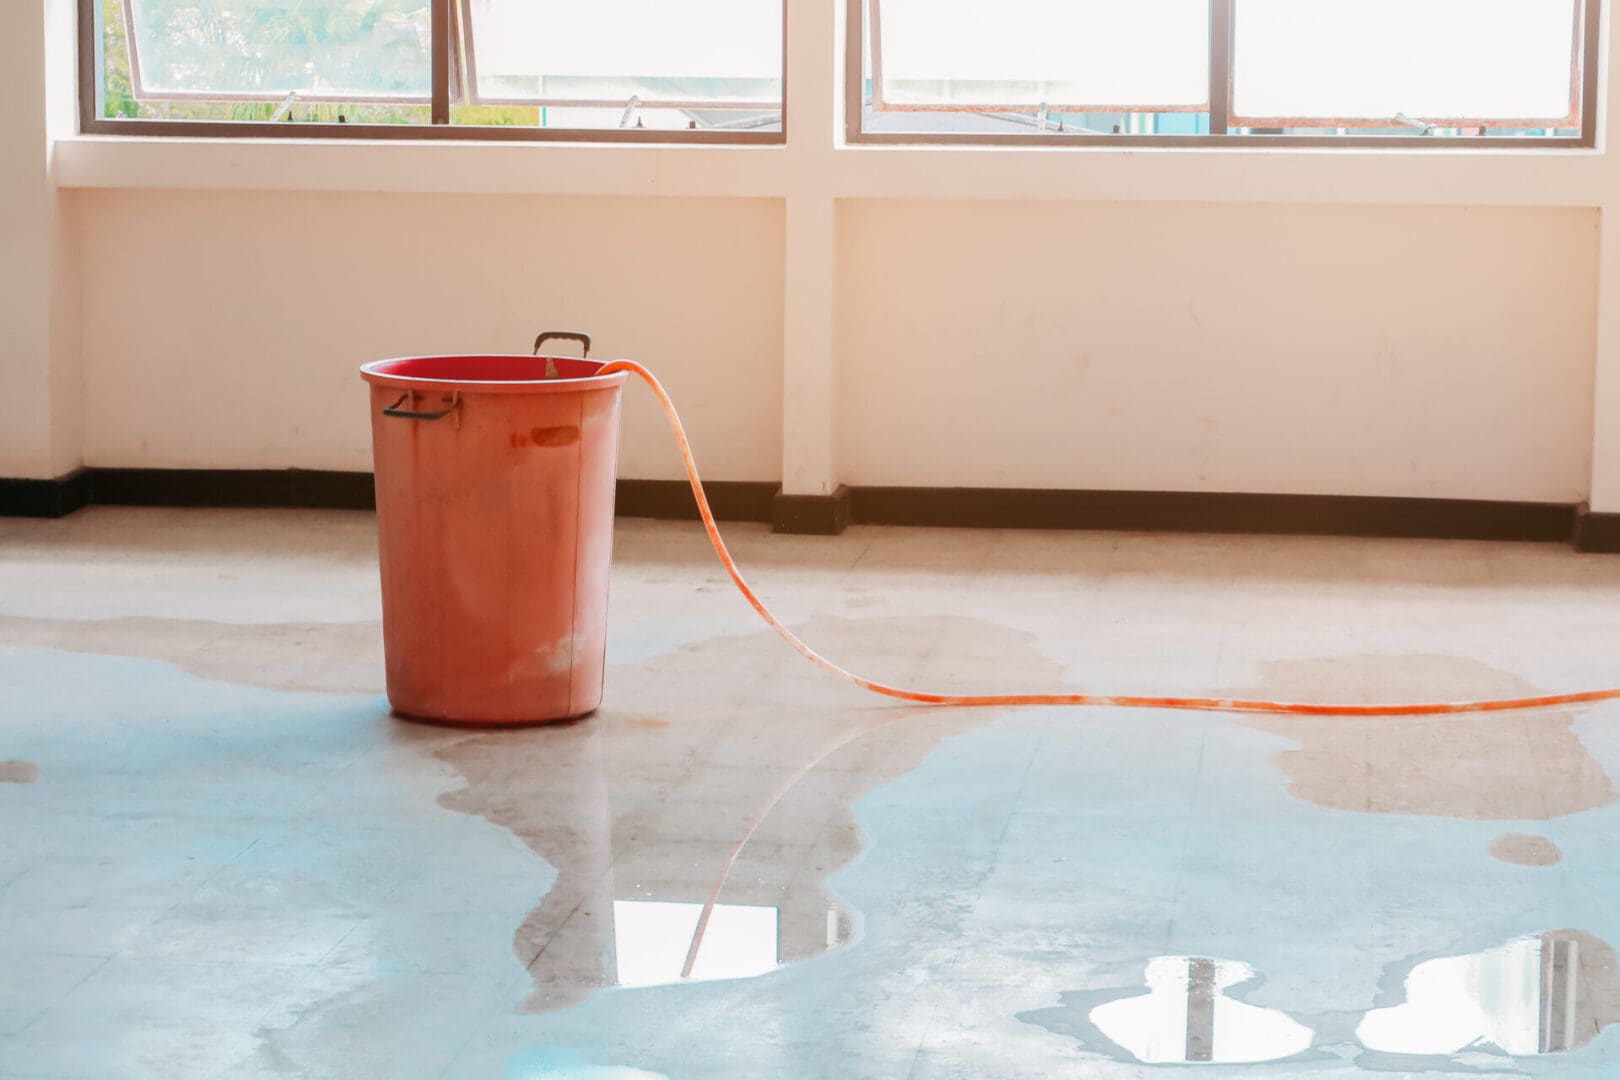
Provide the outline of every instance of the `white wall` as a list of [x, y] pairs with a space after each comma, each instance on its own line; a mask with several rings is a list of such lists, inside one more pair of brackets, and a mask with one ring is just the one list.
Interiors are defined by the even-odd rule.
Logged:
[[[77, 381], [75, 327], [83, 330], [84, 459], [93, 465], [365, 468], [365, 421], [355, 364], [391, 353], [522, 348], [542, 324], [575, 324], [600, 336], [599, 354], [637, 356], [664, 374], [689, 420], [704, 467], [716, 479], [778, 479], [796, 493], [826, 492], [838, 483], [1312, 492], [1577, 501], [1620, 512], [1620, 224], [1620, 158], [1601, 152], [1088, 151], [838, 148], [839, 5], [789, 2], [789, 141], [783, 148], [689, 148], [59, 138], [53, 162], [61, 209], [50, 239], [32, 231], [0, 263], [7, 316], [33, 309], [24, 267], [64, 249], [83, 278], [83, 318], [49, 332], [56, 386]], [[673, 478], [675, 459], [644, 395], [631, 389], [622, 475]], [[37, 475], [62, 465], [38, 451], [72, 426], [0, 441], [0, 475]], [[1, 387], [42, 394], [36, 345], [8, 349]], [[9, 159], [38, 140], [9, 118], [0, 137]], [[0, 42], [38, 25], [9, 7], [0, 13]], [[21, 216], [46, 203], [35, 186]]]
[[[767, 200], [472, 196], [281, 192], [141, 191], [80, 192], [85, 296], [86, 410], [85, 459], [91, 466], [370, 469], [368, 398], [356, 368], [365, 361], [420, 352], [527, 352], [538, 330], [579, 328], [593, 334], [595, 357], [631, 356], [651, 363], [682, 406], [701, 463], [718, 477], [773, 481], [780, 477], [783, 223], [781, 203]], [[651, 395], [632, 390], [626, 402], [620, 473], [633, 477], [679, 477], [683, 473]], [[578, 345], [561, 341], [550, 348], [571, 356]]]
[[78, 306], [73, 218], [53, 184], [50, 153], [53, 136], [63, 135], [70, 118], [64, 93], [71, 94], [71, 67], [61, 63], [71, 37], [70, 3], [65, 0], [35, 1], [0, 13], [0, 132], [0, 477], [49, 478], [77, 467], [81, 444]]
[[[840, 200], [836, 215], [834, 448], [844, 483], [1362, 494], [1577, 502], [1587, 497], [1592, 441], [1599, 221], [1596, 209], [940, 200]], [[598, 336], [598, 356], [632, 355], [656, 367], [682, 406], [703, 466], [715, 479], [780, 480], [782, 472], [784, 222], [782, 200], [98, 189], [75, 193], [85, 287], [86, 461], [93, 466], [369, 468], [366, 400], [353, 369], [366, 359], [414, 352], [523, 350], [538, 328], [579, 326]], [[679, 467], [648, 395], [629, 389], [621, 474], [673, 479]]]
[[849, 484], [1180, 490], [1414, 496], [1575, 502], [1585, 498], [1590, 469], [1599, 215], [1580, 209], [866, 200], [843, 204], [839, 219], [840, 461]]
[[29, 11], [30, 18], [14, 19], [15, 31], [0, 32], [0, 71], [16, 71], [3, 85], [21, 92], [13, 118], [0, 126], [0, 235], [6, 238], [0, 245], [0, 336], [4, 351], [0, 371], [0, 401], [4, 401], [4, 423], [0, 423], [0, 462], [5, 475], [31, 477], [52, 476], [50, 390], [49, 275], [40, 273], [42, 257], [46, 268], [52, 247], [51, 192], [46, 170], [48, 145], [45, 131], [43, 53], [44, 30], [40, 11]]

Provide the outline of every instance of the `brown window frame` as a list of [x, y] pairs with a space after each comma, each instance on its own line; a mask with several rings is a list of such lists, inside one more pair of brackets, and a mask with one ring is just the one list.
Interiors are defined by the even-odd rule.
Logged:
[[1232, 132], [1234, 128], [1293, 127], [1390, 128], [1392, 121], [1312, 117], [1254, 118], [1237, 116], [1233, 106], [1233, 70], [1234, 6], [1241, 0], [1209, 0], [1210, 24], [1209, 94], [1207, 104], [1195, 106], [1092, 104], [1076, 107], [1048, 105], [1047, 112], [1142, 113], [1209, 113], [1209, 135], [1064, 133], [875, 132], [863, 130], [866, 113], [865, 73], [871, 60], [873, 105], [884, 112], [1015, 113], [1021, 110], [1005, 105], [891, 105], [882, 102], [881, 0], [849, 0], [845, 49], [845, 139], [852, 145], [990, 145], [1059, 147], [1269, 147], [1427, 150], [1468, 148], [1521, 149], [1588, 149], [1596, 147], [1599, 106], [1598, 89], [1602, 0], [1573, 0], [1576, 17], [1571, 69], [1571, 108], [1565, 124], [1550, 124], [1544, 119], [1518, 124], [1506, 118], [1422, 118], [1434, 127], [1509, 126], [1579, 126], [1579, 136], [1526, 137], [1494, 135], [1425, 137], [1343, 134], [1249, 134]]
[[[78, 0], [78, 62], [79, 126], [82, 134], [160, 137], [380, 140], [767, 145], [780, 145], [786, 142], [787, 20], [783, 2], [782, 102], [638, 102], [638, 108], [781, 109], [781, 123], [775, 131], [697, 129], [685, 130], [533, 128], [450, 123], [450, 104], [623, 107], [627, 102], [568, 99], [484, 99], [476, 91], [476, 54], [471, 42], [470, 0], [430, 0], [432, 33], [432, 91], [429, 96], [296, 94], [296, 101], [310, 103], [409, 104], [430, 106], [430, 124], [407, 124], [121, 119], [103, 116], [103, 37], [98, 0]], [[130, 0], [123, 0], [132, 87], [137, 100], [282, 102], [286, 94], [212, 94], [205, 92], [147, 92], [141, 82], [139, 55]]]

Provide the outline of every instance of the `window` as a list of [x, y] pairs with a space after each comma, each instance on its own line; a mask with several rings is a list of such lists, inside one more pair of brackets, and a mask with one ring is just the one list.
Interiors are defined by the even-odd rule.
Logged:
[[916, 129], [987, 130], [993, 125], [1022, 124], [1034, 129], [1061, 130], [1084, 114], [1118, 113], [1191, 114], [1208, 112], [1210, 27], [1208, 0], [996, 0], [883, 0], [868, 5], [871, 25], [881, 30], [872, 36], [870, 98], [874, 115], [933, 114]]
[[782, 82], [782, 5], [754, 0], [707, 0], [699, 4], [651, 0], [460, 0], [470, 102], [479, 105], [539, 107], [567, 126], [597, 128], [617, 126], [627, 115], [640, 127], [679, 128], [701, 123], [706, 129], [780, 129]]
[[368, 137], [599, 138], [631, 140], [780, 141], [782, 129], [783, 9], [781, 0], [81, 0], [82, 127], [94, 133], [174, 133]]
[[1592, 146], [1594, 139], [1598, 0], [995, 0], [853, 0], [848, 121], [851, 140], [874, 142], [1116, 143], [1122, 140], [1187, 145], [1238, 141], [1435, 146], [1518, 140], [1521, 146]]
[[1246, 125], [1320, 126], [1335, 119], [1353, 127], [1406, 119], [1455, 127], [1567, 128], [1575, 125], [1580, 101], [1571, 91], [1578, 15], [1569, 0], [1452, 0], [1239, 0], [1234, 19], [1233, 122]]

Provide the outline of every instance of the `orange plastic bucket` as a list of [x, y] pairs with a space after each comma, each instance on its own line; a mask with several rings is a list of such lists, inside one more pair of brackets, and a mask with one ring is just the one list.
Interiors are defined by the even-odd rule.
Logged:
[[433, 721], [501, 725], [538, 723], [582, 716], [598, 708], [602, 695], [621, 389], [627, 375], [596, 376], [602, 364], [585, 359], [514, 355], [410, 357], [373, 362], [360, 369], [370, 386], [388, 700], [398, 714]]

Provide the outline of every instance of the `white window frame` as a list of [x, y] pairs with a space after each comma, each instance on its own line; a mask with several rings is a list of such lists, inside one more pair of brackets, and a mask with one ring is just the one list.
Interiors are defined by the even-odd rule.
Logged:
[[[1355, 134], [1360, 131], [1404, 126], [1395, 119], [1238, 116], [1233, 107], [1233, 49], [1236, 0], [1209, 0], [1210, 23], [1209, 93], [1207, 103], [1192, 107], [1117, 103], [1051, 104], [1022, 113], [1039, 130], [1030, 133], [894, 132], [866, 130], [865, 119], [870, 115], [902, 113], [1015, 114], [1018, 107], [1005, 104], [896, 104], [882, 99], [882, 0], [852, 0], [846, 28], [845, 98], [846, 140], [853, 144], [944, 145], [966, 144], [1064, 146], [1164, 146], [1177, 147], [1253, 145], [1273, 146], [1412, 149], [1505, 146], [1526, 149], [1592, 148], [1596, 145], [1602, 0], [1571, 0], [1576, 13], [1571, 55], [1570, 110], [1563, 118], [1425, 117], [1412, 121], [1425, 131], [1491, 127], [1578, 128], [1579, 135], [1526, 138], [1500, 135], [1454, 134], [1429, 138]], [[1174, 114], [1208, 112], [1209, 134], [1189, 135], [1068, 133], [1046, 123], [1046, 113]], [[1254, 129], [1317, 128], [1323, 133], [1260, 133]], [[868, 94], [866, 71], [872, 75]]]
[[[138, 101], [418, 105], [430, 107], [429, 124], [279, 123], [264, 121], [209, 121], [108, 118], [103, 111], [103, 29], [100, 0], [79, 0], [79, 126], [82, 134], [261, 138], [418, 140], [427, 139], [557, 142], [619, 142], [777, 144], [786, 142], [785, 76], [787, 59], [787, 20], [784, 0], [782, 65], [784, 90], [783, 101], [631, 100], [584, 100], [576, 98], [483, 98], [477, 93], [476, 55], [472, 40], [471, 0], [430, 0], [432, 26], [433, 90], [429, 96], [313, 93], [226, 93], [153, 89], [144, 84], [131, 0], [121, 0], [129, 58], [131, 93]], [[714, 127], [691, 130], [643, 130], [627, 124], [618, 129], [509, 127], [451, 123], [451, 104], [622, 109], [629, 118], [639, 109], [674, 109], [698, 111], [779, 112], [781, 123], [768, 131]]]

